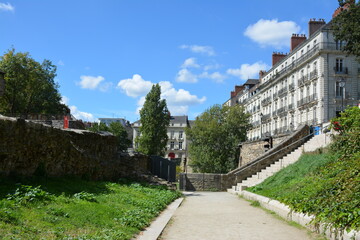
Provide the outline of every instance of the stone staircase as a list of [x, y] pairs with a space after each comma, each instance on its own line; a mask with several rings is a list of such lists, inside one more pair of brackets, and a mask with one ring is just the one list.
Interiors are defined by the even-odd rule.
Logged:
[[321, 135], [316, 135], [299, 147], [274, 163], [258, 172], [250, 177], [242, 181], [227, 191], [234, 194], [239, 194], [243, 190], [249, 187], [251, 187], [259, 184], [269, 177], [273, 175], [282, 169], [297, 161], [304, 152], [312, 152], [320, 148], [327, 146], [331, 141], [330, 136], [326, 134], [319, 134]]

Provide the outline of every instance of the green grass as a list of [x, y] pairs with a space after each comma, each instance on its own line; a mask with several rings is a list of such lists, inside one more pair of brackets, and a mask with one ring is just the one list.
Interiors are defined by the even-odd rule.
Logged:
[[0, 179], [0, 239], [131, 239], [134, 235], [144, 228], [171, 202], [180, 196], [180, 192], [170, 191], [165, 188], [152, 186], [123, 180], [118, 182], [94, 182], [71, 178], [37, 178], [26, 179]]
[[354, 154], [351, 158], [344, 159], [326, 152], [325, 154], [306, 154], [302, 155], [299, 161], [280, 171], [260, 184], [246, 190], [272, 198], [284, 203], [296, 211], [315, 215], [315, 223], [319, 222], [330, 223], [336, 228], [350, 230], [360, 230], [360, 153]]

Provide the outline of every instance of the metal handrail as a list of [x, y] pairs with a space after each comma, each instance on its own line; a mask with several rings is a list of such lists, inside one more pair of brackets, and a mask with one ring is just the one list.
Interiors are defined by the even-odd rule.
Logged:
[[[314, 136], [315, 132], [314, 132], [294, 142], [289, 145], [278, 150], [268, 155], [263, 158], [258, 159], [251, 162], [247, 164], [242, 167], [237, 171], [232, 174], [234, 174], [238, 173], [241, 169], [242, 172], [243, 170], [253, 166], [265, 158], [267, 158], [274, 155], [278, 153], [286, 148], [287, 148], [307, 138], [311, 139], [310, 138], [310, 136]], [[322, 127], [321, 130], [322, 132]]]

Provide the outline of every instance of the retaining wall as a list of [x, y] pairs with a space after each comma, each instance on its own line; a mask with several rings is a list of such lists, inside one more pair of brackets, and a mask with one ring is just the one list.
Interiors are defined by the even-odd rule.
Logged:
[[37, 174], [49, 176], [69, 176], [67, 175], [82, 177], [93, 180], [115, 180], [122, 177], [136, 177], [148, 172], [150, 164], [149, 157], [142, 155], [132, 155], [122, 154], [117, 151], [116, 140], [115, 136], [105, 136], [84, 130], [60, 129], [19, 119], [3, 117], [0, 114], [0, 176], [20, 175], [21, 176], [31, 176]]

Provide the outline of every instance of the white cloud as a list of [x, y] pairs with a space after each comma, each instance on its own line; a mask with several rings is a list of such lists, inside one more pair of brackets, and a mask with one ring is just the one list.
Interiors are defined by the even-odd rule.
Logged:
[[105, 82], [101, 84], [100, 84], [98, 88], [99, 88], [99, 90], [103, 92], [107, 92], [113, 85], [113, 83], [111, 82]]
[[189, 58], [185, 60], [181, 67], [184, 68], [199, 68], [200, 66], [200, 65], [196, 63], [196, 59], [194, 58]]
[[62, 66], [64, 66], [65, 65], [63, 61], [61, 60], [59, 60], [57, 64], [57, 65]]
[[117, 88], [119, 88], [125, 91], [126, 95], [132, 97], [137, 97], [141, 95], [146, 94], [151, 88], [153, 84], [149, 81], [145, 81], [139, 74], [134, 74], [132, 78], [128, 79], [120, 80], [118, 84], [117, 83]]
[[9, 3], [0, 3], [0, 10], [5, 11], [13, 11], [15, 10], [14, 6], [13, 6]]
[[216, 64], [212, 64], [204, 66], [204, 70], [206, 71], [214, 69], [218, 69], [222, 66], [220, 64], [214, 63]]
[[[98, 120], [93, 116], [93, 114], [85, 112], [79, 111], [77, 107], [73, 105], [69, 106], [71, 113], [76, 119], [82, 119], [84, 121], [89, 121], [94, 122]], [[68, 105], [69, 105], [70, 99], [68, 97], [64, 96], [62, 96], [61, 103]]]
[[212, 80], [217, 83], [223, 83], [224, 81], [227, 77], [224, 75], [218, 72], [215, 72], [210, 74], [207, 72], [203, 72], [199, 77], [203, 78], [207, 78]]
[[288, 47], [290, 44], [290, 38], [293, 33], [298, 33], [301, 28], [295, 22], [291, 21], [285, 21], [279, 22], [277, 19], [269, 20], [260, 19], [258, 22], [252, 25], [249, 25], [244, 33], [244, 35], [248, 37], [254, 41], [258, 43], [263, 47], [268, 46], [272, 46], [277, 48]]
[[192, 45], [181, 45], [180, 48], [183, 49], [188, 49], [193, 52], [195, 53], [199, 53], [204, 54], [210, 56], [214, 56], [215, 54], [215, 53], [214, 49], [210, 46], [206, 46]]
[[86, 76], [82, 75], [84, 76], [80, 76], [81, 81], [78, 83], [81, 87], [81, 88], [94, 90], [95, 89], [97, 88], [100, 83], [101, 82], [105, 80], [105, 78], [101, 76], [93, 77], [95, 76]]
[[191, 83], [195, 83], [199, 81], [198, 80], [197, 76], [193, 74], [187, 69], [181, 69], [178, 73], [176, 77], [176, 81], [179, 82]]
[[259, 71], [261, 70], [265, 70], [269, 69], [269, 66], [266, 64], [262, 62], [257, 62], [251, 65], [249, 64], [243, 64], [237, 69], [229, 69], [227, 70], [227, 74], [231, 75], [236, 76], [243, 80], [246, 80], [250, 78], [258, 78]]
[[69, 106], [70, 110], [71, 110], [71, 114], [77, 119], [82, 119], [84, 121], [94, 122], [98, 120], [93, 116], [93, 114], [85, 112], [79, 111], [77, 107], [72, 105], [73, 106]]
[[[162, 81], [164, 82], [159, 82], [161, 89], [162, 95], [161, 93], [161, 98], [166, 100], [168, 108], [172, 115], [186, 115], [190, 106], [204, 103], [206, 101], [206, 97], [205, 96], [201, 98], [197, 97], [196, 95], [192, 95], [190, 92], [183, 89], [176, 90], [171, 83], [167, 81]], [[138, 114], [140, 110], [145, 102], [145, 96], [144, 96], [139, 99], [137, 103], [138, 107], [137, 110]]]

